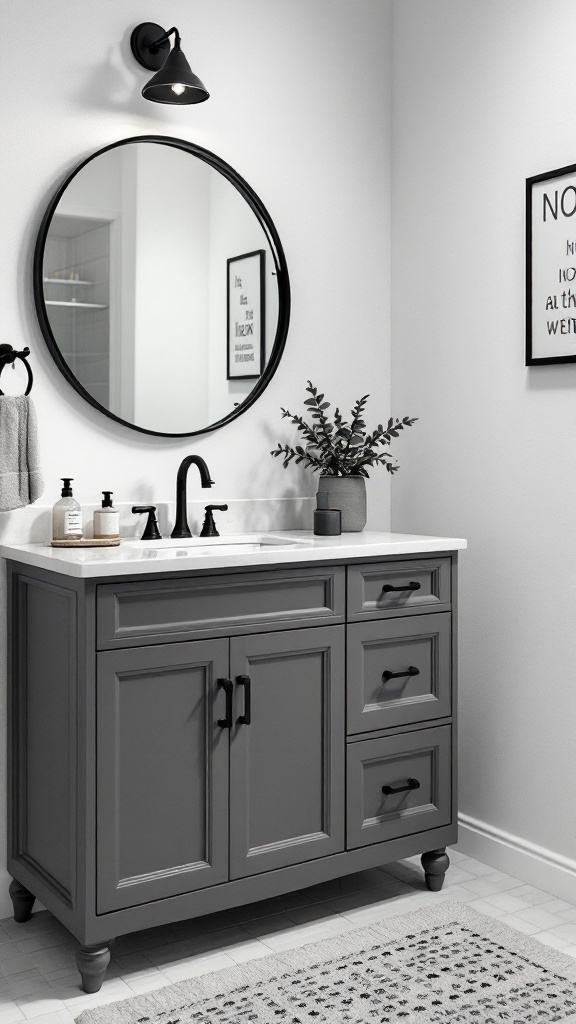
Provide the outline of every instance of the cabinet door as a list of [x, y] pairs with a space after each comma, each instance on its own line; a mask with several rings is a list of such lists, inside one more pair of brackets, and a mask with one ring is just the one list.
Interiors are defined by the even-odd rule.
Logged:
[[217, 724], [225, 718], [226, 693], [217, 680], [228, 677], [228, 640], [211, 640], [99, 653], [98, 658], [97, 699], [97, 834], [98, 912], [106, 912], [180, 894], [225, 881], [228, 876], [228, 788], [229, 730]]
[[233, 638], [231, 642], [231, 673], [235, 690], [234, 723], [231, 734], [230, 759], [230, 876], [235, 879], [339, 852], [344, 849], [344, 626], [331, 626]]

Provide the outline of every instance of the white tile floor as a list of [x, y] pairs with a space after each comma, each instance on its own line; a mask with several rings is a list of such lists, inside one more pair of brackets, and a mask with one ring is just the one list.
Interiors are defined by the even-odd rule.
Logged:
[[370, 922], [446, 899], [461, 901], [576, 958], [576, 906], [454, 851], [450, 851], [451, 865], [441, 894], [427, 893], [418, 857], [364, 872], [256, 904], [186, 922], [120, 937], [116, 942], [104, 986], [96, 996], [82, 993], [73, 955], [78, 942], [46, 911], [33, 915], [32, 921], [19, 925], [10, 918], [0, 923], [0, 1024], [33, 1019], [36, 1024], [70, 1024], [83, 1008], [124, 999], [180, 980], [306, 944]]

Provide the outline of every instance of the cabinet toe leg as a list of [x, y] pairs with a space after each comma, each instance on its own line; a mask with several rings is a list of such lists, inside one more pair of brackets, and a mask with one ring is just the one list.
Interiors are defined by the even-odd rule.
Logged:
[[77, 950], [75, 956], [76, 962], [82, 981], [82, 988], [87, 993], [95, 993], [99, 991], [104, 980], [107, 967], [110, 961], [110, 950], [107, 944], [92, 946], [80, 946]]
[[17, 881], [13, 880], [10, 884], [9, 889], [9, 893], [13, 904], [14, 920], [19, 923], [24, 923], [30, 919], [35, 900], [35, 896]]
[[428, 889], [433, 892], [440, 891], [443, 885], [445, 875], [450, 863], [449, 858], [446, 853], [446, 848], [436, 850], [427, 852], [422, 855], [421, 860], [422, 866], [425, 872], [425, 881]]

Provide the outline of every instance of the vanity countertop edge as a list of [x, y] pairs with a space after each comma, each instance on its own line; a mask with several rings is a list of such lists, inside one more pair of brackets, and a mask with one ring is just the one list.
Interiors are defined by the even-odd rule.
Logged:
[[[117, 548], [54, 549], [48, 542], [27, 544], [0, 544], [0, 554], [3, 558], [77, 578], [102, 578], [157, 573], [202, 573], [208, 570], [265, 568], [278, 566], [354, 560], [360, 561], [378, 558], [463, 550], [467, 547], [466, 539], [379, 531], [343, 534], [333, 537], [317, 537], [310, 531], [274, 531], [258, 535], [270, 537], [269, 544], [257, 551], [242, 551], [240, 535], [220, 538], [220, 544], [226, 550], [219, 551], [218, 546], [202, 549], [201, 542], [186, 549], [174, 542], [173, 555], [159, 559], [150, 556], [153, 548], [147, 549], [143, 541], [140, 547], [132, 538], [126, 540]], [[234, 544], [238, 545], [238, 551], [229, 551]], [[178, 550], [186, 552], [186, 557], [177, 554]], [[279, 546], [274, 545], [272, 538], [279, 540]]]

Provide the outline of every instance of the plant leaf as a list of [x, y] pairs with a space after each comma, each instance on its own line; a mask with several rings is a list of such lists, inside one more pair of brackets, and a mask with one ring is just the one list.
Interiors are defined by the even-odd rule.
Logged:
[[392, 437], [396, 438], [401, 430], [416, 423], [416, 419], [406, 416], [401, 419], [390, 418], [386, 430], [381, 423], [371, 433], [367, 430], [364, 412], [369, 395], [362, 396], [354, 403], [351, 413], [351, 422], [347, 422], [341, 414], [339, 407], [335, 408], [332, 419], [326, 414], [331, 405], [312, 382], [308, 380], [306, 390], [310, 397], [304, 400], [304, 406], [310, 414], [310, 422], [281, 406], [281, 417], [289, 419], [305, 443], [292, 446], [278, 442], [278, 447], [269, 453], [274, 457], [282, 456], [284, 469], [295, 459], [296, 465], [303, 463], [314, 472], [343, 477], [351, 475], [368, 476], [367, 467], [383, 463], [389, 472], [396, 472], [399, 468], [388, 452], [376, 450], [389, 445]]

